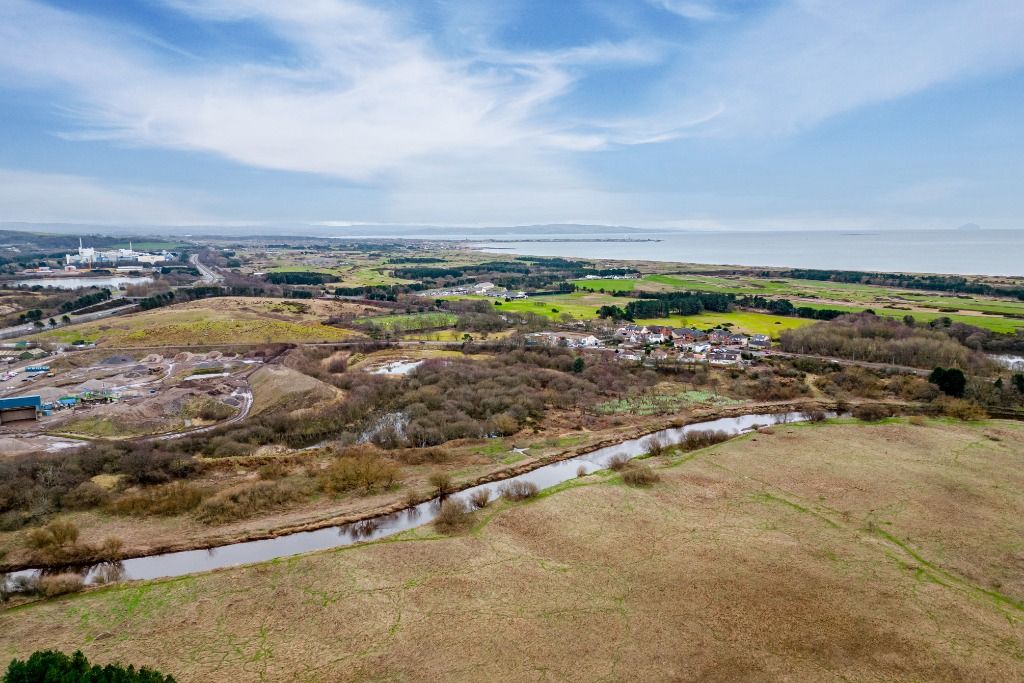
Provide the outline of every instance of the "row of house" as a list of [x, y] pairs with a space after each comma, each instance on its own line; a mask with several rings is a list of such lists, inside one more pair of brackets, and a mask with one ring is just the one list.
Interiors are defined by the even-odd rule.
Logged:
[[545, 331], [525, 335], [526, 345], [574, 348], [599, 348], [603, 346], [600, 340], [595, 336], [591, 334], [564, 332]]
[[668, 326], [650, 325], [643, 326], [630, 323], [622, 326], [616, 330], [616, 335], [621, 341], [632, 344], [661, 344], [671, 341], [675, 347], [686, 349], [693, 345], [723, 346], [743, 348], [767, 349], [772, 345], [769, 335], [760, 334], [749, 336], [731, 332], [720, 327], [707, 332], [691, 328], [673, 328]]
[[513, 300], [518, 299], [525, 299], [529, 297], [524, 291], [514, 291], [499, 287], [490, 282], [482, 282], [473, 284], [459, 285], [446, 288], [431, 290], [421, 293], [422, 296], [437, 298], [449, 296], [474, 295]]

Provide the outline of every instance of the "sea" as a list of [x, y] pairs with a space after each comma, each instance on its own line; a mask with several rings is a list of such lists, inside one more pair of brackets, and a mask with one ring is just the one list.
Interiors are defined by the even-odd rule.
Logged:
[[1024, 276], [1024, 230], [930, 230], [894, 231], [703, 231], [604, 233], [592, 235], [490, 235], [485, 239], [447, 234], [446, 239], [466, 241], [487, 252], [527, 255], [755, 266], [1000, 276]]

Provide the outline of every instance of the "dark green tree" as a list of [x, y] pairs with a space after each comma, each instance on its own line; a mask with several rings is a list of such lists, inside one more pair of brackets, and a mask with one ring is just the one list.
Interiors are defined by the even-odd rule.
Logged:
[[572, 371], [577, 374], [582, 372], [585, 366], [585, 360], [580, 356], [578, 356], [574, 359], [572, 367]]
[[3, 679], [3, 683], [176, 683], [174, 678], [144, 667], [137, 670], [132, 666], [124, 667], [113, 663], [105, 666], [91, 665], [81, 652], [77, 651], [70, 657], [63, 652], [47, 650], [34, 652], [26, 661], [15, 659], [10, 663]]
[[963, 396], [966, 386], [966, 378], [964, 374], [960, 369], [936, 367], [928, 377], [929, 382], [936, 385], [941, 391], [947, 395], [959, 398]]
[[1024, 394], [1024, 373], [1015, 373], [1012, 377], [1012, 382], [1017, 391]]

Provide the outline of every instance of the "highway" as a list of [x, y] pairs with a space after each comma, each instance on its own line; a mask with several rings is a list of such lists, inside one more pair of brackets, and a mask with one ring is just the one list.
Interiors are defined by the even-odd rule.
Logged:
[[211, 268], [206, 266], [200, 262], [198, 254], [193, 254], [188, 261], [199, 271], [202, 278], [207, 284], [215, 284], [221, 282], [224, 278]]

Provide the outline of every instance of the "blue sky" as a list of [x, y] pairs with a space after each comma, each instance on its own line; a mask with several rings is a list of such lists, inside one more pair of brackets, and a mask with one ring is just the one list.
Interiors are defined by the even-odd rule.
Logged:
[[293, 0], [0, 0], [0, 221], [166, 224], [383, 223], [483, 225], [571, 222], [682, 228], [811, 229], [951, 228], [970, 221], [992, 228], [1021, 228], [1024, 173], [1024, 4], [1017, 0], [956, 1], [702, 0]]

